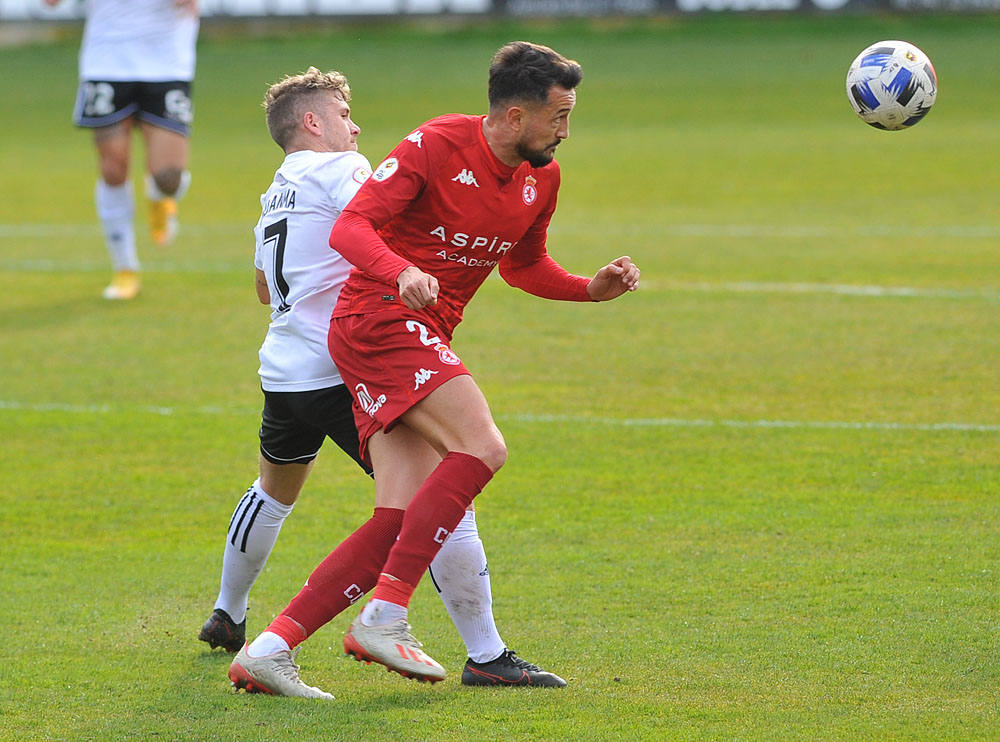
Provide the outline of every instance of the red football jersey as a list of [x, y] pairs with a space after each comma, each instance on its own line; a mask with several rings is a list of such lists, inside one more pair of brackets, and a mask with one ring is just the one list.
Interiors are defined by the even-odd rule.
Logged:
[[341, 214], [331, 233], [330, 245], [357, 267], [353, 270], [340, 295], [333, 317], [405, 308], [397, 295], [396, 278], [402, 270], [413, 264], [439, 281], [438, 304], [424, 308], [436, 329], [450, 337], [468, 302], [495, 266], [508, 283], [545, 298], [590, 302], [586, 289], [589, 278], [569, 274], [549, 257], [545, 248], [547, 228], [556, 204], [561, 172], [556, 161], [537, 169], [525, 162], [513, 169], [495, 157], [482, 134], [483, 117], [454, 114], [436, 118], [419, 127], [398, 145], [380, 165]]

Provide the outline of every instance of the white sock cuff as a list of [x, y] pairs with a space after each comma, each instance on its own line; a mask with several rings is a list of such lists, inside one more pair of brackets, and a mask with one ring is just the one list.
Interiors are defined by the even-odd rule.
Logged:
[[481, 540], [478, 530], [478, 526], [476, 520], [475, 511], [467, 510], [460, 521], [456, 526], [448, 540], [456, 543], [469, 543]]
[[129, 181], [117, 186], [110, 185], [101, 178], [97, 179], [95, 189], [95, 199], [99, 219], [103, 220], [126, 219], [131, 219], [134, 212], [134, 195]]
[[262, 502], [261, 510], [274, 517], [282, 519], [286, 518], [292, 511], [294, 505], [286, 505], [278, 501], [264, 491], [258, 478], [250, 487]]

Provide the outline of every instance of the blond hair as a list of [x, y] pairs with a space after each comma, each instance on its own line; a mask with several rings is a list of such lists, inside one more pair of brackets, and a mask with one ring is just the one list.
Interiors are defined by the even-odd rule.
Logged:
[[296, 133], [302, 115], [307, 107], [312, 104], [317, 93], [328, 92], [339, 92], [345, 101], [350, 101], [350, 88], [346, 77], [338, 71], [321, 72], [315, 67], [310, 66], [306, 72], [295, 75], [288, 75], [268, 88], [262, 104], [266, 113], [266, 123], [271, 136], [279, 146], [285, 149]]

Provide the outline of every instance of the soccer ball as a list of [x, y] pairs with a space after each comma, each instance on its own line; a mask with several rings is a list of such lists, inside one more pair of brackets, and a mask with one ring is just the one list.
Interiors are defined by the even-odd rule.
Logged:
[[871, 126], [885, 130], [898, 130], [913, 126], [926, 115], [935, 101], [937, 92], [937, 77], [930, 59], [918, 48], [909, 42], [894, 40], [877, 42], [863, 50], [852, 63], [847, 73], [846, 84], [847, 96], [851, 105], [860, 118]]

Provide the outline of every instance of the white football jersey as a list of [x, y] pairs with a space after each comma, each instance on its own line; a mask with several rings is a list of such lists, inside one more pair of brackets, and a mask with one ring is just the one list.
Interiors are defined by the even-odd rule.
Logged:
[[269, 391], [305, 391], [326, 388], [344, 383], [329, 354], [327, 342], [331, 313], [352, 266], [329, 246], [329, 236], [335, 220], [371, 173], [370, 163], [358, 152], [328, 152], [298, 151], [287, 155], [268, 190], [261, 197], [262, 215], [254, 230], [256, 243], [255, 264], [267, 277], [272, 311], [270, 327], [259, 353], [262, 388]]
[[80, 54], [80, 78], [86, 80], [156, 82], [193, 80], [195, 69], [195, 49], [200, 19], [190, 11], [176, 7], [174, 0], [88, 0], [86, 20]]

